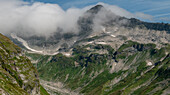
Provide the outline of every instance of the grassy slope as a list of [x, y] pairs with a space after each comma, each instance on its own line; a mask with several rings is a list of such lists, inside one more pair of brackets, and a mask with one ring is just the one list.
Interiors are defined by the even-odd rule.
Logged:
[[[50, 81], [60, 81], [64, 83], [66, 87], [70, 88], [74, 90], [81, 87], [80, 92], [89, 95], [109, 95], [107, 94], [116, 95], [123, 94], [125, 95], [130, 94], [134, 94], [134, 95], [138, 94], [143, 95], [150, 93], [151, 95], [155, 93], [159, 95], [167, 88], [167, 82], [163, 86], [158, 82], [164, 81], [168, 81], [166, 80], [170, 77], [166, 77], [169, 71], [168, 66], [169, 68], [169, 60], [170, 62], [169, 56], [165, 58], [161, 63], [160, 59], [166, 57], [165, 52], [169, 52], [169, 44], [167, 47], [160, 49], [155, 49], [156, 45], [152, 44], [140, 44], [136, 42], [131, 41], [127, 41], [126, 43], [121, 46], [118, 50], [114, 52], [109, 46], [105, 46], [99, 45], [95, 46], [89, 45], [83, 47], [79, 46], [74, 47], [73, 52], [74, 57], [65, 57], [64, 55], [60, 54], [53, 56], [51, 60], [47, 61], [49, 57], [43, 55], [38, 65], [38, 71], [40, 74], [40, 78]], [[129, 68], [125, 70], [123, 68], [116, 72], [110, 73], [111, 65], [106, 65], [107, 62], [113, 62], [108, 60], [114, 60], [117, 62], [123, 62], [124, 66]], [[93, 52], [101, 49], [108, 50], [109, 54], [98, 54]], [[149, 60], [156, 65], [152, 68], [152, 66], [147, 66], [146, 60]], [[112, 83], [119, 78], [121, 79], [115, 84]], [[74, 61], [75, 62], [79, 63], [79, 66], [75, 67]], [[154, 92], [156, 86], [161, 87]], [[91, 50], [86, 50], [87, 46], [91, 48]], [[123, 77], [126, 73], [128, 76]], [[66, 75], [68, 77], [66, 80]]]
[[1, 89], [3, 93], [8, 94], [22, 95], [26, 95], [33, 92], [31, 91], [34, 89], [36, 89], [36, 93], [39, 93], [39, 86], [40, 88], [39, 81], [37, 75], [38, 75], [36, 70], [28, 59], [23, 55], [22, 54], [22, 50], [17, 46], [13, 43], [6, 37], [1, 34], [0, 35], [0, 89]]

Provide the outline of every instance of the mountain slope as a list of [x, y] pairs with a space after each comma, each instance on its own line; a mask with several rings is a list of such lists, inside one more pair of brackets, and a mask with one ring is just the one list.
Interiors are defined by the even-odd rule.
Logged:
[[[53, 56], [43, 56], [39, 57], [37, 65], [38, 71], [40, 75], [40, 78], [47, 81], [51, 81], [55, 83], [60, 82], [64, 85], [60, 88], [62, 89], [66, 88], [80, 94], [91, 95], [109, 95], [107, 94], [116, 95], [121, 95], [119, 94], [127, 95], [131, 94], [138, 95], [142, 95], [151, 94], [149, 95], [157, 94], [159, 95], [167, 92], [169, 88], [169, 82], [168, 82], [170, 78], [168, 74], [170, 65], [170, 53], [169, 51], [170, 45], [166, 45], [166, 46], [160, 49], [156, 49], [156, 44], [142, 44], [135, 42], [131, 41], [127, 41], [116, 51], [108, 45], [96, 44], [90, 44], [83, 46], [77, 46], [73, 48], [73, 54], [70, 58], [60, 54]], [[32, 56], [35, 54], [28, 54], [28, 56]]]
[[36, 70], [31, 63], [29, 59], [25, 57], [21, 49], [13, 43], [6, 37], [1, 34], [0, 35], [0, 94], [5, 95], [30, 95], [28, 94], [35, 95], [43, 94], [40, 90], [40, 85], [38, 77], [38, 74]]

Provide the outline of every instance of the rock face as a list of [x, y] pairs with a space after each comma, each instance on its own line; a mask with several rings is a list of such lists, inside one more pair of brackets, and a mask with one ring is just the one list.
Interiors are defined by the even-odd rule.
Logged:
[[38, 77], [38, 74], [36, 70], [31, 63], [29, 59], [25, 57], [21, 49], [13, 43], [6, 37], [1, 34], [0, 35], [0, 94], [5, 95], [38, 95], [42, 94], [40, 91], [40, 85]]

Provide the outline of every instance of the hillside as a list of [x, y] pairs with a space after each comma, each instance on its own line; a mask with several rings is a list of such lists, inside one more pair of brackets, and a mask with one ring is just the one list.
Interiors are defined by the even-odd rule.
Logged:
[[[37, 67], [41, 79], [53, 82], [47, 85], [60, 89], [71, 89], [65, 91], [88, 95], [109, 95], [107, 94], [114, 95], [130, 95], [128, 94], [137, 95], [144, 95], [148, 94], [152, 95], [156, 94], [157, 95], [165, 94], [169, 89], [169, 83], [170, 75], [169, 77], [170, 58], [170, 54], [169, 50], [170, 46], [169, 43], [160, 49], [156, 49], [156, 44], [141, 44], [136, 42], [130, 41], [126, 41], [120, 48], [115, 51], [113, 48], [108, 45], [96, 44], [90, 44], [83, 46], [75, 46], [72, 53], [71, 57], [67, 57], [61, 54], [58, 54], [54, 56], [45, 56], [34, 54], [28, 54], [26, 55], [36, 59], [33, 60], [38, 60]], [[60, 83], [60, 86], [51, 84], [53, 83]]]
[[20, 48], [10, 41], [10, 39], [0, 34], [0, 94], [3, 95], [41, 95], [39, 94], [44, 95], [48, 94], [43, 88], [40, 84], [39, 81], [38, 74], [36, 68], [35, 69], [28, 58], [26, 58], [26, 57], [21, 49], [22, 48]]

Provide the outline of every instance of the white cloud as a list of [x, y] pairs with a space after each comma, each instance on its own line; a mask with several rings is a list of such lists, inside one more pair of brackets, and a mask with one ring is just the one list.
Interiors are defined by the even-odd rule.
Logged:
[[138, 18], [149, 20], [152, 20], [153, 18], [153, 16], [146, 14], [145, 14], [141, 12], [137, 12], [133, 15], [135, 15], [137, 19]]
[[141, 12], [132, 13], [126, 10], [115, 5], [111, 5], [100, 2], [101, 3], [97, 3], [103, 5], [104, 6], [108, 9], [110, 10], [117, 15], [129, 18], [139, 18], [143, 19], [150, 20], [154, 17], [153, 16], [146, 14], [145, 14]]
[[166, 13], [164, 14], [160, 14], [153, 16], [156, 17], [160, 17], [170, 15], [170, 13]]
[[[82, 9], [75, 8], [71, 8], [65, 11], [58, 5], [56, 4], [51, 4], [36, 2], [32, 4], [19, 0], [0, 0], [0, 32], [5, 34], [13, 32], [20, 32], [30, 34], [46, 35], [50, 35], [51, 33], [56, 32], [58, 27], [62, 28], [65, 32], [72, 31], [77, 32], [77, 21], [81, 15], [83, 15], [84, 12], [92, 7], [93, 6], [88, 6]], [[142, 13], [134, 13], [136, 14], [131, 13], [124, 9], [114, 5], [110, 5], [102, 3], [98, 3], [104, 5], [104, 7], [105, 7], [114, 13], [118, 15], [130, 18], [133, 17], [143, 17], [147, 19], [152, 17], [150, 15], [146, 15]]]
[[162, 21], [166, 23], [166, 22], [170, 22], [170, 17], [162, 17], [158, 18], [154, 18], [161, 21]]
[[116, 14], [117, 15], [130, 18], [134, 17], [134, 15], [126, 10], [115, 5], [111, 5], [100, 2], [101, 3], [97, 3], [103, 5], [105, 7], [109, 10]]
[[78, 17], [82, 15], [85, 10], [86, 9], [81, 9], [71, 8], [66, 11], [64, 11], [61, 7], [56, 4], [46, 4], [37, 2], [31, 5], [22, 1], [16, 0], [0, 0], [1, 4], [0, 2], [0, 29], [2, 33], [17, 32], [27, 32], [41, 35], [45, 35], [50, 34], [58, 30], [56, 29], [59, 27], [60, 27], [64, 29], [64, 31], [76, 31], [76, 25]]

